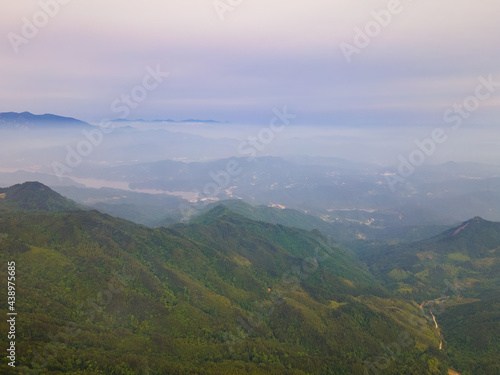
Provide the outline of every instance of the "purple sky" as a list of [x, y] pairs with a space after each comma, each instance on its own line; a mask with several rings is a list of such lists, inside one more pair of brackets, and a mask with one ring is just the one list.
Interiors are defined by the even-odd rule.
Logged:
[[[48, 23], [22, 44], [12, 43], [13, 38], [24, 37], [22, 30], [25, 20], [44, 23], [41, 4], [60, 4], [53, 0], [27, 2], [3, 1], [0, 17], [0, 111], [29, 111], [35, 113], [53, 113], [92, 121], [119, 116], [111, 110], [111, 103], [142, 83], [148, 66], [159, 67], [170, 74], [155, 90], [148, 92], [146, 99], [130, 111], [129, 118], [212, 119], [237, 123], [267, 123], [273, 107], [288, 106], [302, 124], [348, 126], [412, 125], [439, 126], [443, 121], [443, 112], [475, 92], [479, 76], [492, 76], [500, 82], [500, 2], [496, 0], [440, 0], [398, 1], [308, 0], [244, 0], [220, 17], [212, 0], [148, 0], [144, 1], [112, 0], [60, 1], [68, 4], [49, 7], [53, 15], [47, 17]], [[349, 64], [340, 47], [342, 43], [354, 44], [355, 28], [365, 29], [374, 19], [372, 12], [386, 10], [390, 6], [397, 10], [386, 26], [376, 30], [367, 47], [359, 48]], [[498, 130], [500, 86], [474, 112], [469, 121]], [[222, 0], [218, 2], [238, 4], [237, 0]]]

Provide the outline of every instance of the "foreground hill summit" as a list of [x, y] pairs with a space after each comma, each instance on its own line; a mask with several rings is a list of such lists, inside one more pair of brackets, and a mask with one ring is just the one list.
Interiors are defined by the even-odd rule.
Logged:
[[48, 187], [38, 182], [26, 182], [12, 186], [8, 188], [0, 188], [0, 209], [8, 209], [34, 211], [46, 211], [50, 212], [79, 210], [83, 207], [57, 193]]

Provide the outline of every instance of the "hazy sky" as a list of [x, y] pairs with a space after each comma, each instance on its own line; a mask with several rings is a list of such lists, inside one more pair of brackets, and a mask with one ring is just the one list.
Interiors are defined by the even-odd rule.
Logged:
[[[112, 103], [141, 84], [149, 66], [171, 74], [155, 89], [147, 92], [147, 97], [129, 112], [128, 118], [214, 119], [236, 123], [268, 123], [273, 107], [288, 107], [302, 124], [346, 126], [407, 125], [440, 126], [446, 110], [475, 92], [479, 76], [492, 76], [495, 81], [500, 82], [500, 1], [496, 0], [392, 0], [388, 1], [324, 0], [148, 0], [142, 1], [116, 0], [59, 0], [39, 1], [2, 1], [0, 16], [0, 111], [30, 111], [36, 113], [53, 113], [94, 121], [103, 117], [116, 119], [120, 114], [110, 108]], [[480, 105], [467, 121], [496, 129], [500, 110], [500, 83], [486, 100], [481, 98]], [[355, 45], [355, 29], [367, 29], [373, 36]], [[348, 61], [340, 46], [357, 48]], [[41, 25], [35, 33], [25, 22]], [[385, 25], [377, 26], [373, 20], [378, 17]], [[388, 20], [387, 8], [394, 10]], [[376, 17], [373, 11], [385, 13]]]

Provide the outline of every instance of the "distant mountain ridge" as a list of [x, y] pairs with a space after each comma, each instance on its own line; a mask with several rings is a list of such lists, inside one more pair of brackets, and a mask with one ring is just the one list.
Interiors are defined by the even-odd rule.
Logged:
[[177, 120], [169, 119], [160, 119], [150, 120], [138, 119], [134, 120], [124, 119], [115, 119], [117, 120], [113, 120], [113, 122], [117, 122], [138, 123], [138, 122], [145, 123], [160, 123], [164, 122], [171, 123], [227, 123], [227, 121], [220, 121], [214, 120], [208, 119], [210, 120], [194, 119]]
[[83, 121], [73, 118], [60, 116], [52, 114], [48, 114], [38, 115], [27, 112], [18, 113], [16, 112], [4, 112], [0, 114], [0, 127], [4, 127], [9, 125], [20, 126], [59, 126], [90, 127], [91, 125]]

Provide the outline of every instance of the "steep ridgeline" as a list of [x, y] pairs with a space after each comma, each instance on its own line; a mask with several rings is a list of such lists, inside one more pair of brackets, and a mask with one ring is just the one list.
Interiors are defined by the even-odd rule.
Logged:
[[[198, 374], [203, 367], [205, 374], [431, 374], [445, 374], [447, 357], [437, 349], [440, 341], [437, 331], [424, 318], [417, 304], [395, 299], [348, 253], [316, 231], [311, 232], [251, 220], [235, 214], [223, 207], [217, 207], [188, 224], [169, 228], [151, 229], [93, 211], [52, 212], [0, 210], [0, 256], [2, 264], [15, 260], [17, 292], [16, 310], [19, 314], [16, 336], [17, 364], [28, 372], [34, 369], [39, 373], [103, 374]], [[0, 367], [2, 374], [18, 373], [10, 370], [3, 357]]]
[[478, 294], [499, 288], [500, 268], [500, 223], [491, 222], [475, 217], [454, 228], [450, 229], [435, 237], [405, 245], [385, 246], [365, 253], [363, 257], [375, 274], [385, 280], [387, 285], [401, 294], [426, 299], [433, 297], [438, 297], [443, 288], [449, 287], [451, 283], [467, 291], [469, 295]]

